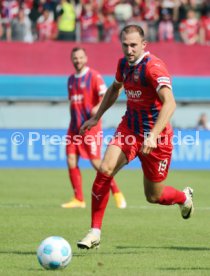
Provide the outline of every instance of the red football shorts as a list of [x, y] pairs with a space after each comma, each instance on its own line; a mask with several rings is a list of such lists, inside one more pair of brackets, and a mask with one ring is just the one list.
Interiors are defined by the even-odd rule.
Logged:
[[82, 136], [78, 134], [72, 133], [68, 128], [66, 143], [66, 155], [73, 154], [80, 156], [85, 159], [93, 160], [96, 159], [101, 159], [102, 136], [102, 131], [88, 131]]
[[173, 147], [172, 142], [173, 132], [171, 131], [166, 135], [162, 136], [159, 140], [158, 146], [149, 154], [145, 155], [140, 152], [144, 138], [143, 136], [136, 135], [132, 134], [130, 130], [125, 125], [121, 123], [118, 127], [112, 140], [109, 144], [111, 145], [115, 145], [121, 148], [125, 155], [128, 161], [129, 162], [137, 157], [140, 159], [145, 177], [149, 180], [153, 182], [161, 182], [167, 177], [168, 171], [170, 165]]

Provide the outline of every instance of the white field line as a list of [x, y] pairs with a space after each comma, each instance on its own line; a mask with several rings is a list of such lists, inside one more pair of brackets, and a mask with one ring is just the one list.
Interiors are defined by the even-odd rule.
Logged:
[[[48, 206], [53, 207], [57, 207], [54, 205], [47, 205], [49, 204], [44, 205], [40, 205], [22, 204], [8, 204], [4, 203], [6, 204], [0, 204], [0, 208], [6, 208], [4, 209], [11, 208], [32, 208]], [[139, 205], [129, 205], [125, 208], [128, 209], [142, 209], [142, 210], [146, 209], [146, 210], [150, 209], [152, 210], [162, 208], [163, 208], [164, 206], [165, 210], [171, 210], [171, 208], [165, 208], [166, 207], [174, 207], [172, 206], [167, 206], [153, 205], [149, 206]], [[198, 210], [210, 210], [210, 206], [204, 206], [200, 207], [196, 206], [195, 209]], [[176, 206], [175, 204], [174, 206]], [[59, 206], [58, 207], [59, 209]]]

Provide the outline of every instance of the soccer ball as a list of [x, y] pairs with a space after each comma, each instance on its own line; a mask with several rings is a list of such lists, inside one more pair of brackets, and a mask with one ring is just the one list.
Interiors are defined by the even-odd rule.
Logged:
[[71, 247], [67, 241], [63, 238], [58, 236], [51, 236], [42, 241], [37, 251], [37, 257], [39, 262], [43, 268], [52, 270], [61, 269], [65, 268], [67, 266], [71, 260], [72, 256], [72, 252]]

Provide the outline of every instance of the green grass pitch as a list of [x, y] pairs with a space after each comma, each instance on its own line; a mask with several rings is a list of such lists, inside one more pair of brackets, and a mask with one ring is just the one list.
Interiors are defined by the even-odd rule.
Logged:
[[[116, 178], [127, 199], [128, 209], [120, 210], [115, 207], [114, 199], [111, 197], [107, 208], [103, 225], [101, 245], [98, 250], [78, 250], [75, 243], [86, 234], [90, 223], [90, 192], [95, 173], [92, 169], [82, 171], [85, 195], [88, 207], [84, 209], [61, 209], [60, 204], [69, 200], [72, 195], [66, 170], [1, 170], [0, 179], [0, 275], [6, 276], [55, 275], [68, 275], [77, 276], [96, 275], [105, 276], [172, 275], [210, 275], [210, 171], [172, 171], [169, 175], [167, 184], [182, 189], [186, 186], [194, 187], [194, 196], [195, 212], [193, 217], [189, 220], [182, 220], [178, 206], [160, 206], [147, 203], [143, 193], [142, 176], [141, 171], [133, 170], [122, 170]], [[68, 240], [72, 247], [73, 253], [72, 261], [64, 271], [45, 271], [39, 264], [36, 257], [36, 250], [41, 241], [50, 235], [59, 235]]]

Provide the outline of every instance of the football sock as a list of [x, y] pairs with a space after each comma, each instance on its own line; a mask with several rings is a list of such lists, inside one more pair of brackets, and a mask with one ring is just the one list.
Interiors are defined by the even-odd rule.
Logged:
[[77, 167], [73, 168], [72, 168], [67, 171], [69, 171], [69, 175], [73, 190], [74, 190], [74, 194], [75, 198], [81, 201], [83, 201], [84, 200], [82, 188], [82, 179], [80, 169]]
[[170, 186], [165, 186], [162, 192], [162, 194], [159, 200], [158, 201], [159, 204], [164, 205], [182, 204], [185, 202], [186, 198], [186, 196], [184, 192], [177, 190], [174, 188]]
[[121, 192], [120, 191], [115, 180], [114, 179], [113, 177], [111, 184], [111, 190], [112, 194], [117, 193]]
[[101, 230], [97, 228], [91, 228], [91, 230], [92, 234], [98, 237], [100, 237], [101, 234]]
[[106, 175], [98, 171], [92, 188], [92, 220], [91, 227], [101, 229], [102, 222], [104, 214], [109, 198], [110, 191], [110, 187], [113, 177], [109, 176]]

